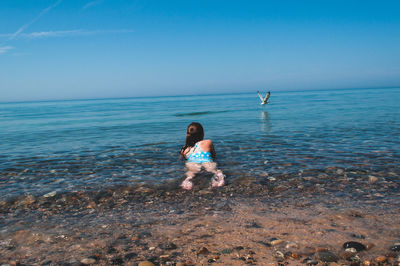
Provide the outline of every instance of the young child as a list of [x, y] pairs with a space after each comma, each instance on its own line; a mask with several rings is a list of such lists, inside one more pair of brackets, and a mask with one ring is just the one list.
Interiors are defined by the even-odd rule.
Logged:
[[203, 140], [204, 136], [204, 131], [201, 123], [193, 122], [187, 127], [186, 142], [180, 151], [180, 155], [186, 159], [186, 179], [182, 182], [181, 187], [184, 189], [188, 190], [192, 189], [193, 185], [192, 180], [198, 172], [199, 173], [203, 167], [206, 171], [214, 174], [211, 183], [212, 187], [219, 187], [225, 185], [224, 176], [221, 170], [217, 169], [217, 164], [214, 162], [215, 158], [215, 151], [211, 140]]

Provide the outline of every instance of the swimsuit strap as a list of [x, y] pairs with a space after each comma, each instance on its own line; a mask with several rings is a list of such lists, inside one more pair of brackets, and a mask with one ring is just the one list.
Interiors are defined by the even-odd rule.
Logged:
[[200, 152], [204, 152], [203, 151], [197, 144], [201, 141], [198, 142], [194, 145], [195, 149], [194, 148], [193, 153], [196, 149], [197, 148]]

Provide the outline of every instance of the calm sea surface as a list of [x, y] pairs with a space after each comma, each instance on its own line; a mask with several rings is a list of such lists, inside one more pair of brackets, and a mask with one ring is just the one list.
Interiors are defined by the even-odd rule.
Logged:
[[182, 178], [184, 162], [178, 159], [179, 148], [184, 144], [186, 127], [193, 120], [203, 124], [206, 136], [214, 141], [217, 154], [217, 161], [229, 181], [244, 175], [251, 175], [257, 179], [284, 173], [295, 175], [306, 170], [322, 171], [330, 167], [335, 167], [381, 173], [386, 171], [390, 179], [398, 179], [400, 160], [400, 89], [352, 90], [287, 92], [272, 92], [269, 104], [263, 107], [256, 93], [243, 94], [202, 96], [59, 101], [11, 103], [0, 103], [0, 200], [27, 194], [40, 195], [54, 191], [58, 193], [85, 190], [96, 190], [111, 186], [161, 183]]

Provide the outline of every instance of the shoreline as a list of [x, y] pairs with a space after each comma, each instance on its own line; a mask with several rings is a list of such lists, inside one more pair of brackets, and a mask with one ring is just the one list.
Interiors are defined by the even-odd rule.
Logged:
[[[196, 181], [194, 191], [182, 191], [176, 181], [162, 187], [118, 187], [99, 192], [77, 192], [37, 198], [27, 197], [0, 205], [1, 219], [0, 244], [1, 264], [80, 265], [90, 261], [94, 265], [136, 265], [141, 261], [151, 261], [156, 265], [174, 265], [179, 262], [188, 265], [277, 265], [282, 262], [291, 265], [306, 265], [308, 261], [321, 263], [330, 251], [337, 257], [337, 263], [350, 264], [349, 259], [372, 262], [379, 258], [388, 262], [382, 265], [398, 265], [399, 252], [390, 250], [400, 239], [400, 228], [396, 222], [400, 220], [398, 184], [382, 179], [374, 183], [362, 182], [370, 188], [366, 195], [356, 190], [367, 190], [357, 182], [345, 182], [353, 193], [340, 193], [344, 181], [334, 183], [329, 177], [308, 176], [295, 179], [282, 175], [272, 181], [267, 179], [263, 182], [247, 177], [238, 178], [220, 189], [209, 189], [209, 176], [200, 176]], [[373, 248], [353, 254], [345, 254], [343, 244], [349, 241], [356, 241]]]

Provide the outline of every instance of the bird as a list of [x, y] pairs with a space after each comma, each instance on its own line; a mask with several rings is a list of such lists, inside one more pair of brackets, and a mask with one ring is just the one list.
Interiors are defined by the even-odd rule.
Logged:
[[268, 101], [271, 93], [269, 91], [267, 94], [265, 97], [265, 98], [261, 95], [259, 91], [257, 91], [259, 98], [260, 96], [261, 101], [261, 105], [269, 104], [268, 103]]

